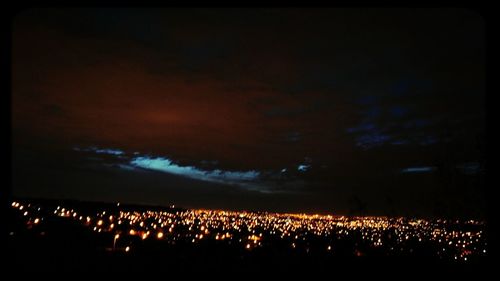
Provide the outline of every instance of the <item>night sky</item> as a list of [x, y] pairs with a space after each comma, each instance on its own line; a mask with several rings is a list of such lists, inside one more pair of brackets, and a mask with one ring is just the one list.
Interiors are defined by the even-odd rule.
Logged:
[[171, 205], [183, 207], [343, 214], [441, 216], [482, 216], [484, 212], [484, 134], [485, 130], [484, 87], [484, 24], [480, 15], [472, 11], [456, 9], [81, 9], [36, 9], [20, 12], [13, 24], [12, 55], [13, 195], [20, 196]]

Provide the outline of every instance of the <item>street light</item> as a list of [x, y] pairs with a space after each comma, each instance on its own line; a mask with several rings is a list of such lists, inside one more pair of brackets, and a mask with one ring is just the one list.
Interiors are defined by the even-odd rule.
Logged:
[[117, 233], [114, 237], [113, 246], [113, 250], [115, 250], [116, 240], [121, 236], [118, 234]]

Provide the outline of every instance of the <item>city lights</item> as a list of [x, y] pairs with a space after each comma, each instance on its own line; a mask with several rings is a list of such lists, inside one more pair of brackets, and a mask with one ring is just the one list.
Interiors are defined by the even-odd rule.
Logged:
[[[469, 261], [473, 257], [486, 254], [486, 244], [483, 233], [484, 222], [472, 220], [461, 222], [446, 220], [429, 220], [399, 217], [395, 218], [370, 216], [363, 217], [351, 216], [318, 215], [258, 212], [260, 213], [213, 210], [155, 211], [150, 210], [142, 211], [109, 211], [106, 217], [106, 211], [92, 213], [79, 212], [84, 220], [74, 216], [77, 210], [60, 207], [52, 209], [46, 208], [45, 215], [62, 217], [92, 229], [96, 235], [111, 233], [113, 238], [113, 249], [117, 248], [118, 240], [128, 243], [138, 243], [130, 239], [136, 235], [140, 237], [139, 241], [147, 239], [151, 234], [167, 243], [185, 241], [193, 245], [215, 241], [237, 245], [246, 250], [272, 246], [273, 241], [285, 240], [292, 250], [302, 250], [307, 253], [318, 250], [307, 245], [312, 241], [322, 244], [321, 250], [335, 255], [338, 251], [333, 251], [336, 242], [345, 239], [361, 239], [356, 243], [368, 249], [387, 247], [387, 252], [392, 254], [413, 252], [413, 247], [430, 243], [435, 249], [436, 256], [453, 260]], [[39, 208], [22, 206], [19, 202], [12, 202], [11, 207], [20, 211], [27, 220], [27, 224], [43, 225], [43, 218]], [[355, 248], [352, 253], [356, 256], [365, 255], [366, 251]], [[461, 231], [457, 225], [463, 225], [467, 231]], [[131, 246], [126, 246], [125, 251], [129, 251]]]

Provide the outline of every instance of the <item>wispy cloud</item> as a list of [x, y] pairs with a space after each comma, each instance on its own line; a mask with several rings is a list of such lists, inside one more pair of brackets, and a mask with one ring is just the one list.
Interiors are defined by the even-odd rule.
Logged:
[[432, 166], [423, 166], [421, 167], [413, 167], [405, 168], [401, 170], [401, 173], [427, 173], [432, 172], [436, 170], [437, 170], [437, 168]]
[[174, 163], [169, 159], [162, 157], [153, 157], [141, 156], [133, 158], [130, 162], [131, 165], [142, 168], [164, 172], [201, 180], [219, 182], [234, 183], [254, 181], [258, 179], [260, 174], [259, 172], [253, 170], [249, 171], [225, 171], [221, 170], [205, 171], [192, 166], [181, 166]]
[[72, 148], [76, 151], [93, 152], [99, 154], [119, 155], [124, 155], [124, 151], [117, 149], [104, 149], [93, 146], [91, 147], [84, 148], [76, 147]]
[[[205, 160], [196, 162], [200, 165], [182, 165], [165, 156], [151, 155], [142, 153], [117, 149], [99, 148], [95, 146], [89, 147], [74, 147], [73, 150], [80, 152], [90, 152], [96, 154], [109, 154], [112, 158], [102, 163], [103, 166], [120, 169], [124, 171], [155, 171], [167, 174], [177, 175], [183, 177], [203, 181], [235, 186], [247, 190], [266, 194], [283, 193], [296, 193], [300, 191], [296, 187], [304, 184], [299, 175], [309, 171], [312, 167], [310, 158], [306, 157], [303, 162], [298, 164], [295, 169], [291, 168], [295, 173], [288, 174], [289, 168], [284, 168], [277, 170], [266, 170], [262, 171], [254, 170], [239, 171], [225, 170], [215, 167], [219, 162], [216, 160]], [[288, 180], [285, 186], [282, 182], [278, 183], [277, 179], [283, 179], [285, 176]], [[117, 162], [111, 162], [113, 158], [115, 158]], [[95, 160], [101, 160], [99, 157]]]
[[482, 171], [482, 169], [480, 163], [476, 162], [468, 162], [464, 163], [457, 165], [458, 170], [464, 174], [469, 175], [475, 175]]

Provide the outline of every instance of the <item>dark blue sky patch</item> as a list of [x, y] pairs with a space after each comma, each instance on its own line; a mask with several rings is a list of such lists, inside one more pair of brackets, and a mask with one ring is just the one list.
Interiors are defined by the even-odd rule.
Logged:
[[420, 129], [428, 126], [432, 123], [430, 120], [426, 119], [412, 119], [408, 121], [407, 121], [403, 124], [403, 128], [408, 129]]
[[400, 97], [417, 95], [426, 94], [430, 94], [432, 91], [432, 81], [428, 79], [420, 79], [412, 78], [408, 79], [402, 79], [392, 84], [389, 90], [392, 96], [396, 96]]
[[297, 142], [301, 140], [301, 138], [302, 134], [299, 132], [291, 132], [287, 134], [286, 133], [285, 139], [286, 141], [291, 142]]
[[400, 96], [408, 94], [410, 90], [411, 84], [412, 86], [411, 80], [403, 79], [399, 81], [398, 81], [393, 84], [391, 88], [391, 92], [393, 95]]
[[392, 117], [398, 118], [406, 116], [409, 112], [409, 109], [405, 107], [401, 106], [394, 106], [390, 108], [389, 111]]
[[404, 139], [396, 139], [398, 140], [391, 141], [390, 144], [395, 145], [404, 145], [409, 144], [409, 141]]
[[354, 127], [348, 128], [347, 131], [348, 133], [352, 133], [363, 132], [372, 131], [376, 129], [376, 125], [373, 123], [363, 123], [356, 127]]
[[357, 146], [359, 146], [365, 149], [367, 149], [383, 145], [387, 142], [392, 138], [391, 136], [379, 133], [372, 133], [363, 135], [357, 137], [356, 142]]
[[373, 119], [380, 117], [382, 112], [381, 108], [377, 106], [373, 106], [368, 109], [369, 110], [364, 111], [364, 115], [368, 118]]
[[373, 95], [367, 95], [369, 96], [364, 96], [358, 99], [358, 103], [362, 105], [371, 105], [377, 102], [378, 99], [379, 98]]
[[438, 138], [434, 136], [428, 135], [429, 136], [424, 136], [419, 140], [419, 144], [425, 146], [435, 144], [440, 140]]

